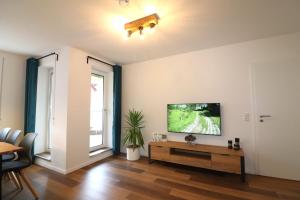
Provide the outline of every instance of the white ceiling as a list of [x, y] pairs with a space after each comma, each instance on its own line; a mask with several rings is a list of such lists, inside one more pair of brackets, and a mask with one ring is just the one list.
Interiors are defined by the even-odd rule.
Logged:
[[[126, 7], [120, 7], [117, 0], [0, 0], [0, 49], [30, 55], [38, 55], [66, 45], [76, 47], [116, 63], [124, 64], [162, 57], [174, 54], [229, 44], [300, 31], [300, 0], [130, 0], [130, 5]], [[134, 37], [128, 41], [124, 40], [123, 23], [150, 14], [153, 10], [157, 12], [161, 19], [155, 33], [146, 35], [144, 41]]]

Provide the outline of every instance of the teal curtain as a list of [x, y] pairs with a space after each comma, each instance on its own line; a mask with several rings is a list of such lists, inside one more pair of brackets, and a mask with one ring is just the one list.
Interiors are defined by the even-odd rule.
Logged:
[[116, 66], [113, 66], [113, 126], [112, 133], [113, 147], [113, 151], [114, 155], [116, 155], [120, 154], [121, 136], [121, 117], [122, 117], [121, 112], [121, 108], [122, 88], [122, 67], [118, 65], [114, 65]]
[[26, 76], [25, 97], [25, 113], [24, 132], [25, 134], [29, 132], [35, 132], [35, 128], [36, 110], [37, 87], [38, 69], [39, 62], [37, 59], [33, 58], [29, 58], [28, 60], [27, 58], [26, 69]]

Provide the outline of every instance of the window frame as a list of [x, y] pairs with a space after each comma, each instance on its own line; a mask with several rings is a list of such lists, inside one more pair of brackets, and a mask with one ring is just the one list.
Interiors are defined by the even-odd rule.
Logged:
[[51, 138], [52, 134], [51, 132], [53, 129], [53, 121], [54, 103], [54, 71], [51, 67], [49, 70], [48, 81], [49, 86], [48, 87], [48, 94], [47, 113], [47, 124], [46, 141], [46, 152], [51, 152], [52, 145]]
[[[107, 73], [99, 70], [93, 69], [90, 75], [90, 77], [94, 76], [103, 77], [103, 102], [102, 121], [102, 144], [92, 147], [90, 147], [90, 140], [91, 130], [88, 131], [89, 135], [89, 151], [92, 152], [96, 151], [102, 148], [107, 147], [108, 143], [107, 145], [107, 108], [108, 104], [107, 103], [108, 90], [107, 86], [108, 86], [107, 82], [108, 76], [107, 78]], [[90, 96], [91, 98], [91, 93]], [[90, 82], [91, 84], [91, 81]]]

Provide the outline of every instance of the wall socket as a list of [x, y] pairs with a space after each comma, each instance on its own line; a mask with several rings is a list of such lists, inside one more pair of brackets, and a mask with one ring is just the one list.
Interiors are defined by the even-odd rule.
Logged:
[[250, 120], [250, 114], [249, 113], [245, 113], [244, 116], [244, 121], [249, 122]]

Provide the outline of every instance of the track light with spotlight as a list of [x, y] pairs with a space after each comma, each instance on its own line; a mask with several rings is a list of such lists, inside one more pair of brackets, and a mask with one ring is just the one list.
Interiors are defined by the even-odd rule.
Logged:
[[134, 32], [139, 32], [141, 38], [145, 37], [143, 35], [144, 29], [148, 28], [153, 31], [153, 30], [157, 25], [159, 20], [159, 16], [155, 13], [154, 14], [141, 18], [125, 24], [124, 27], [124, 28], [127, 32], [127, 37], [128, 35], [129, 39]]

